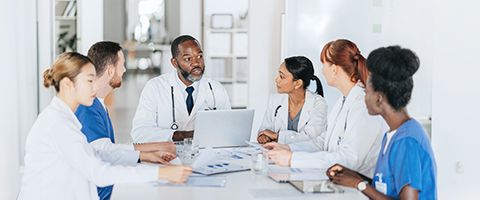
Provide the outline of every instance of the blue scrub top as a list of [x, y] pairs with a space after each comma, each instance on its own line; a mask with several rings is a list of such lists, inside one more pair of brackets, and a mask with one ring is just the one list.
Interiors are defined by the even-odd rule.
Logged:
[[385, 153], [383, 154], [387, 138], [385, 133], [381, 150], [379, 154], [374, 175], [373, 186], [379, 189], [376, 182], [378, 182], [381, 174], [381, 182], [386, 183], [386, 195], [394, 199], [398, 199], [402, 188], [407, 184], [419, 191], [419, 199], [437, 199], [436, 182], [436, 176], [437, 172], [435, 159], [433, 153], [430, 143], [421, 125], [415, 119], [410, 119], [400, 126], [392, 137]]
[[[88, 107], [80, 105], [75, 113], [75, 114], [82, 125], [81, 131], [85, 134], [89, 143], [102, 138], [109, 138], [112, 143], [115, 143], [114, 136], [114, 132], [109, 115], [99, 100], [95, 98], [92, 105]], [[111, 186], [101, 187], [97, 187], [97, 190], [100, 200], [109, 200], [111, 196], [113, 185]]]

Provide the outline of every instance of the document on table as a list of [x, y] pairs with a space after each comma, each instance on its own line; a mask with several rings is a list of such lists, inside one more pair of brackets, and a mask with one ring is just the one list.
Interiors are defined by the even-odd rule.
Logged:
[[193, 172], [205, 175], [210, 175], [224, 173], [243, 171], [249, 170], [250, 169], [249, 165], [238, 163], [232, 162], [229, 160], [222, 160], [217, 158], [221, 155], [221, 151], [217, 150], [210, 149], [206, 149], [201, 151], [199, 155], [196, 159], [192, 165]]
[[217, 155], [216, 151], [212, 150], [214, 149], [208, 149], [208, 148], [201, 151], [191, 166], [194, 170], [202, 167], [207, 165], [210, 162], [215, 160]]

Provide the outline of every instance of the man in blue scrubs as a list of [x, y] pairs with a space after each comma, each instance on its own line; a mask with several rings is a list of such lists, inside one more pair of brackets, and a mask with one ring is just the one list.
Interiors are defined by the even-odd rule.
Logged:
[[[83, 126], [81, 130], [86, 136], [88, 141], [93, 147], [102, 160], [112, 163], [114, 165], [135, 165], [141, 161], [165, 164], [175, 157], [175, 145], [171, 142], [163, 142], [140, 144], [115, 144], [114, 132], [107, 108], [104, 102], [104, 98], [116, 88], [120, 87], [122, 82], [122, 76], [125, 71], [124, 65], [125, 61], [122, 49], [118, 43], [103, 41], [95, 44], [88, 50], [88, 56], [92, 61], [95, 66], [97, 77], [96, 81], [97, 89], [96, 97], [92, 105], [88, 107], [80, 105], [75, 114]], [[114, 186], [98, 187], [98, 193], [101, 200], [109, 200]]]

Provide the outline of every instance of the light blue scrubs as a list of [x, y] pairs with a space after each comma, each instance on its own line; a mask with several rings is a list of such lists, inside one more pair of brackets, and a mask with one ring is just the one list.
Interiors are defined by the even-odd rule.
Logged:
[[395, 199], [399, 199], [400, 192], [405, 185], [409, 185], [419, 191], [419, 199], [437, 199], [436, 182], [436, 176], [437, 172], [435, 159], [433, 153], [430, 143], [421, 125], [415, 119], [410, 119], [400, 126], [392, 137], [384, 155], [383, 153], [387, 140], [386, 133], [383, 139], [381, 150], [379, 154], [374, 175], [373, 185], [377, 190], [381, 191], [382, 186], [386, 186], [386, 195]]

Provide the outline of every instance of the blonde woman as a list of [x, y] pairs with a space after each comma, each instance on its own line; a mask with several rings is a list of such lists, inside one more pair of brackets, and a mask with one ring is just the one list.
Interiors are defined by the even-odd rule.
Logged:
[[61, 54], [52, 67], [44, 71], [44, 87], [53, 86], [57, 93], [48, 106], [42, 111], [28, 134], [26, 144], [25, 167], [21, 190], [18, 199], [72, 199], [93, 200], [98, 198], [96, 186], [105, 186], [119, 183], [132, 182], [144, 182], [162, 179], [177, 183], [185, 182], [191, 173], [191, 168], [182, 166], [155, 166], [151, 165], [123, 166], [114, 166], [104, 162], [95, 155], [94, 150], [87, 141], [86, 137], [81, 131], [81, 125], [74, 113], [79, 105], [90, 106], [94, 101], [96, 90], [95, 81], [96, 73], [93, 65], [89, 58], [77, 53], [72, 52]]

